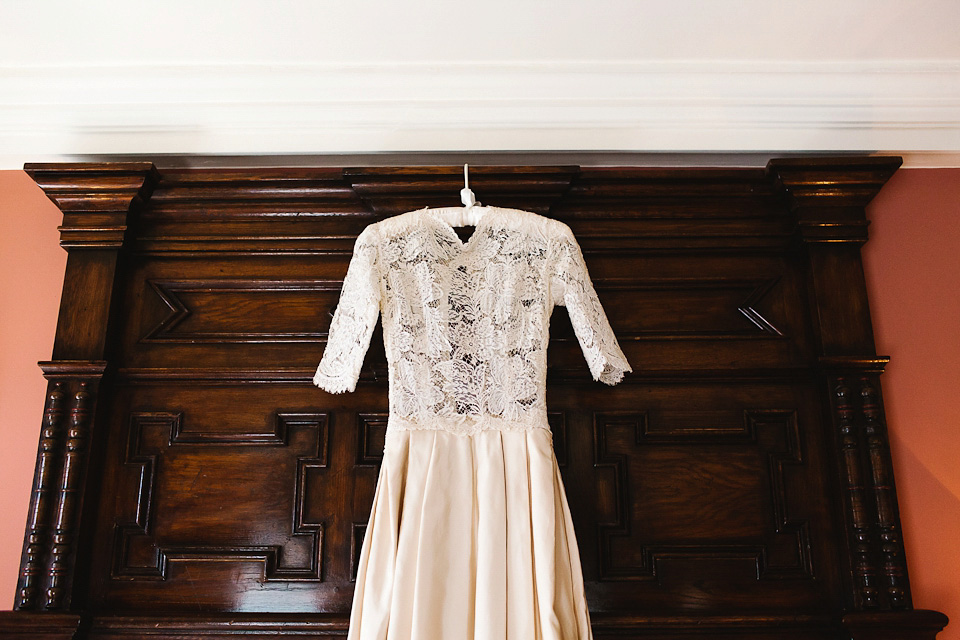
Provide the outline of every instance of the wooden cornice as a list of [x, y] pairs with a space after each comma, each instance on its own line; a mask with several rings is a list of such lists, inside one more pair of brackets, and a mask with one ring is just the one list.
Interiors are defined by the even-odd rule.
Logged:
[[160, 179], [160, 174], [151, 162], [130, 163], [92, 163], [26, 164], [24, 169], [64, 214], [63, 224], [58, 228], [61, 234], [60, 245], [65, 248], [103, 248], [120, 247], [123, 243], [127, 228], [127, 216], [131, 209], [147, 199]]
[[767, 174], [783, 191], [797, 217], [800, 236], [805, 242], [867, 242], [867, 222], [864, 209], [903, 162], [900, 157], [882, 157], [791, 158], [771, 160], [767, 166]]

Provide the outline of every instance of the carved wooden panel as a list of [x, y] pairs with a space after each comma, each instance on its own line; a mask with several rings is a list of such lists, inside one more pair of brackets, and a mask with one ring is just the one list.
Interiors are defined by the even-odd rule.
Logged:
[[[140, 338], [141, 342], [219, 343], [228, 342], [254, 343], [261, 342], [315, 342], [326, 336], [317, 330], [317, 309], [335, 307], [341, 283], [335, 280], [319, 281], [210, 279], [168, 281], [151, 279], [147, 283], [166, 308], [161, 319]], [[144, 317], [144, 326], [150, 322]]]
[[[179, 609], [186, 598], [197, 606], [264, 612], [279, 602], [307, 608], [316, 596], [311, 584], [335, 598], [350, 581], [351, 558], [347, 553], [356, 522], [365, 522], [378, 469], [369, 463], [368, 421], [308, 403], [303, 384], [224, 383], [213, 374], [203, 379], [153, 381], [130, 376], [118, 389], [106, 461], [111, 470], [111, 499], [102, 501], [97, 534], [111, 543], [102, 545], [94, 564], [104, 563], [104, 573], [91, 596], [108, 606]], [[236, 387], [246, 387], [238, 397]]]
[[[118, 638], [345, 637], [360, 549], [382, 460], [388, 407], [385, 353], [378, 325], [355, 393], [328, 395], [311, 385], [356, 236], [369, 223], [418, 207], [458, 205], [461, 167], [399, 167], [241, 170], [157, 170], [148, 163], [113, 165], [34, 165], [28, 169], [64, 213], [62, 245], [70, 252], [54, 359], [43, 366], [50, 383], [18, 588], [17, 616], [0, 616], [0, 629], [14, 638], [30, 625], [47, 638]], [[582, 168], [575, 166], [471, 167], [471, 186], [483, 203], [531, 210], [569, 223], [580, 243], [598, 294], [634, 371], [616, 388], [593, 382], [563, 308], [551, 318], [547, 401], [556, 454], [574, 521], [595, 638], [933, 638], [946, 621], [940, 613], [912, 609], [879, 382], [885, 359], [875, 353], [859, 251], [867, 236], [864, 208], [900, 163], [888, 158], [773, 160], [766, 169]]]
[[[127, 451], [123, 464], [132, 469], [137, 482], [126, 503], [137, 506], [126, 522], [119, 521], [115, 529], [113, 577], [169, 579], [170, 562], [240, 559], [263, 559], [263, 580], [320, 580], [321, 574], [323, 523], [305, 518], [307, 474], [326, 470], [327, 438], [326, 415], [278, 413], [270, 430], [190, 430], [181, 413], [146, 412], [131, 414]], [[230, 544], [206, 545], [199, 540], [217, 539], [228, 540], [238, 532], [216, 533], [209, 520], [174, 518], [167, 513], [217, 514], [215, 522], [229, 529], [230, 524], [265, 517], [272, 507], [280, 507], [272, 517], [281, 524], [287, 511], [293, 512], [288, 537], [274, 545], [265, 544], [262, 533], [257, 545]], [[268, 466], [281, 485], [292, 485], [292, 509], [278, 500], [275, 504], [239, 501], [232, 485], [258, 465]], [[201, 445], [214, 445], [233, 450], [229, 457], [213, 457]], [[290, 449], [279, 462], [271, 463], [272, 456], [259, 450], [265, 447]], [[260, 445], [244, 452], [230, 445]], [[167, 531], [166, 524], [176, 520], [175, 531]]]
[[[716, 561], [728, 563], [735, 558], [743, 558], [744, 569], [760, 580], [780, 578], [814, 579], [810, 548], [808, 520], [792, 517], [787, 508], [785, 466], [803, 464], [796, 411], [788, 409], [744, 410], [742, 428], [710, 425], [708, 412], [690, 412], [691, 424], [706, 425], [660, 429], [652, 428], [647, 414], [595, 414], [595, 468], [607, 470], [608, 481], [598, 481], [598, 497], [609, 501], [600, 505], [605, 516], [599, 522], [601, 580], [663, 580], [670, 561], [696, 560], [701, 566]], [[636, 451], [660, 444], [659, 451]], [[684, 513], [677, 514], [677, 502], [686, 506]], [[695, 454], [682, 449], [701, 445]]]

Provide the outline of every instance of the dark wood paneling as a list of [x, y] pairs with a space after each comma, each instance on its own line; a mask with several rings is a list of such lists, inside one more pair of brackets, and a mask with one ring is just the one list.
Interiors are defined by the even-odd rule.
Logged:
[[[0, 628], [12, 634], [44, 619], [51, 637], [71, 637], [77, 619], [88, 638], [345, 637], [357, 562], [382, 457], [387, 411], [386, 362], [379, 325], [354, 394], [328, 395], [311, 385], [356, 236], [369, 223], [424, 206], [457, 205], [461, 167], [158, 171], [150, 165], [29, 165], [28, 170], [64, 212], [63, 245], [70, 252], [54, 361], [44, 365], [51, 384], [41, 439], [17, 607]], [[615, 388], [592, 382], [563, 308], [552, 316], [547, 398], [556, 451], [574, 520], [596, 638], [932, 638], [945, 622], [939, 613], [912, 610], [879, 383], [885, 359], [875, 354], [859, 250], [867, 238], [864, 208], [900, 163], [895, 157], [773, 160], [766, 169], [581, 168], [574, 166], [471, 167], [471, 185], [483, 203], [532, 210], [567, 222], [578, 238], [602, 303], [635, 371]]]

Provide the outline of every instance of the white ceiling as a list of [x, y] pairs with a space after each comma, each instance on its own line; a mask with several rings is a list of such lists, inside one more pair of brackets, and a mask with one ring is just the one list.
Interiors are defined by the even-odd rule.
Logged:
[[902, 153], [913, 166], [960, 166], [960, 3], [955, 0], [799, 0], [788, 5], [767, 0], [645, 1], [488, 0], [455, 4], [433, 0], [414, 2], [225, 1], [144, 3], [0, 0], [0, 168], [20, 167], [24, 161], [63, 160], [115, 154], [295, 154], [472, 151], [686, 152], [690, 154], [813, 151]]

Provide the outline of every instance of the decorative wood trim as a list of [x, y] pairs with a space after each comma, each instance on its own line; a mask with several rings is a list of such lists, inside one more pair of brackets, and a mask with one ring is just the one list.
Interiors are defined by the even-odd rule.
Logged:
[[127, 216], [132, 207], [147, 200], [161, 177], [152, 163], [100, 163], [57, 164], [27, 163], [23, 170], [30, 175], [64, 214], [63, 224], [59, 228], [61, 235], [60, 245], [66, 248], [119, 248], [123, 243], [127, 228]]
[[[201, 616], [173, 615], [169, 616], [106, 616], [94, 618], [90, 627], [94, 638], [107, 637], [140, 637], [147, 632], [159, 638], [181, 638], [187, 634], [200, 634], [217, 638], [242, 637], [328, 636], [339, 637], [346, 635], [348, 620], [345, 615], [319, 613], [306, 615], [286, 614], [260, 614], [240, 613], [227, 616], [214, 614]], [[631, 637], [637, 634], [656, 632], [662, 637], [695, 636], [707, 629], [752, 637], [765, 632], [764, 638], [782, 637], [785, 628], [808, 630], [811, 634], [819, 632], [818, 638], [835, 631], [836, 623], [831, 617], [819, 615], [756, 615], [752, 616], [718, 615], [646, 615], [638, 613], [628, 616], [593, 611], [591, 618], [596, 637]]]
[[[447, 167], [383, 168], [344, 169], [343, 177], [370, 210], [380, 215], [392, 215], [425, 207], [460, 206], [459, 193], [463, 183], [462, 167]], [[484, 204], [544, 212], [548, 211], [552, 204], [559, 201], [579, 173], [579, 166], [529, 166], [505, 167], [473, 166], [470, 170], [471, 187]]]
[[0, 633], [5, 640], [73, 640], [80, 626], [81, 618], [80, 614], [46, 612], [40, 613], [18, 610], [16, 611], [0, 611]]
[[65, 395], [62, 381], [51, 384], [44, 410], [44, 419], [26, 529], [25, 541], [15, 608], [19, 610], [31, 610], [38, 606], [44, 575], [45, 558], [49, 556], [48, 535], [52, 520], [51, 512], [54, 495], [53, 478], [60, 463], [59, 457], [63, 436], [63, 420], [67, 413], [64, 407]]
[[158, 616], [135, 616], [123, 615], [94, 617], [90, 625], [90, 636], [96, 639], [113, 637], [138, 639], [145, 637], [174, 640], [191, 637], [212, 638], [253, 638], [316, 637], [341, 639], [346, 637], [349, 619], [346, 615], [317, 612], [309, 614], [259, 613], [249, 613], [190, 615], [178, 614]]
[[882, 374], [886, 366], [891, 359], [887, 356], [866, 357], [852, 356], [831, 356], [829, 357], [820, 357], [819, 362], [821, 367], [825, 372], [835, 374], [845, 373], [850, 375], [865, 374], [872, 374], [877, 375]]
[[805, 614], [781, 615], [760, 614], [748, 616], [742, 615], [647, 615], [640, 613], [627, 616], [606, 612], [591, 612], [591, 621], [595, 633], [604, 638], [630, 634], [644, 635], [651, 632], [670, 635], [659, 635], [654, 637], [698, 637], [706, 628], [733, 637], [749, 637], [766, 632], [770, 638], [785, 637], [806, 637], [810, 636], [783, 635], [787, 628], [791, 630], [799, 629], [810, 632], [831, 630], [837, 625], [829, 616]]
[[59, 490], [48, 570], [48, 585], [44, 607], [51, 610], [63, 609], [69, 600], [67, 590], [73, 581], [74, 553], [79, 531], [80, 504], [82, 500], [82, 481], [89, 452], [88, 447], [96, 388], [91, 388], [91, 381], [81, 380], [71, 399], [64, 456], [59, 485]]
[[49, 380], [68, 380], [72, 379], [93, 381], [101, 379], [108, 364], [104, 361], [57, 360], [55, 361], [41, 361], [37, 363], [41, 369], [45, 378]]
[[830, 383], [834, 394], [834, 408], [840, 457], [843, 496], [846, 509], [847, 528], [851, 553], [851, 578], [854, 604], [859, 609], [870, 609], [880, 606], [876, 560], [872, 552], [870, 517], [868, 511], [868, 500], [863, 467], [861, 461], [862, 440], [860, 431], [856, 423], [856, 412], [852, 391], [845, 378], [837, 378]]
[[65, 593], [72, 581], [72, 573], [75, 562], [74, 549], [78, 535], [80, 503], [95, 396], [107, 364], [101, 361], [45, 361], [38, 363], [49, 382], [31, 498], [14, 609], [26, 611], [38, 609], [61, 610], [69, 600]]
[[786, 193], [797, 218], [802, 241], [823, 243], [850, 242], [861, 244], [867, 241], [867, 224], [864, 209], [903, 162], [900, 157], [874, 157], [868, 158], [779, 159], [769, 161], [766, 171]]
[[851, 636], [852, 640], [934, 640], [936, 636], [948, 623], [947, 616], [937, 611], [919, 609], [906, 611], [886, 612], [850, 612], [843, 616], [842, 623]]
[[893, 479], [893, 470], [879, 390], [879, 381], [863, 375], [859, 380], [863, 427], [874, 508], [878, 556], [878, 565], [881, 570], [881, 585], [884, 589], [887, 606], [894, 609], [904, 609], [911, 603], [904, 547], [900, 527], [899, 511]]

